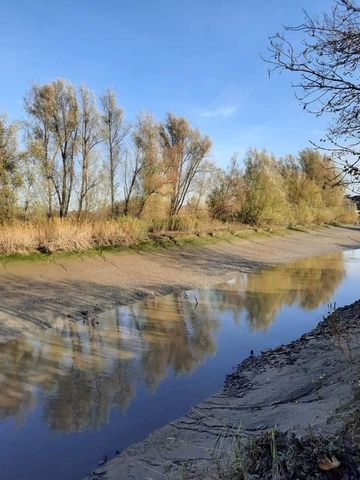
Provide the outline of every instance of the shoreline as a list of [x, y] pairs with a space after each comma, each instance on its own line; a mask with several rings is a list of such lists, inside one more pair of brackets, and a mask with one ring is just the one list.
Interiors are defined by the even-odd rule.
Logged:
[[[87, 480], [105, 478], [109, 480], [124, 479], [133, 480], [143, 478], [157, 480], [168, 478], [172, 480], [193, 479], [217, 479], [218, 468], [231, 469], [237, 458], [234, 443], [239, 435], [243, 438], [258, 437], [274, 430], [288, 434], [293, 433], [300, 439], [309, 433], [330, 438], [356, 416], [360, 407], [359, 383], [360, 337], [360, 299], [351, 305], [338, 308], [312, 330], [291, 343], [264, 351], [261, 355], [244, 360], [233, 373], [227, 376], [223, 390], [213, 395], [195, 407], [186, 415], [153, 432], [146, 440], [131, 446], [87, 476]], [[344, 458], [337, 454], [342, 468], [347, 468]], [[216, 457], [221, 441], [221, 451], [229, 454]], [[312, 471], [313, 478], [334, 478], [315, 476], [323, 473]], [[230, 476], [221, 478], [236, 478]]]
[[0, 308], [0, 343], [16, 336], [36, 333], [45, 328], [50, 328], [60, 318], [66, 317], [75, 321], [82, 320], [82, 312], [87, 311], [92, 315], [140, 300], [148, 296], [161, 295], [196, 288], [203, 288], [227, 281], [241, 272], [251, 272], [308, 257], [354, 248], [360, 245], [360, 227], [333, 226], [320, 228], [309, 232], [289, 231], [285, 233], [255, 233], [243, 238], [232, 237], [200, 245], [174, 246], [167, 248], [158, 247], [152, 250], [115, 253], [110, 252], [97, 255], [85, 255], [77, 257], [53, 258], [46, 262], [16, 262], [8, 264], [0, 273], [0, 294], [2, 301]]
[[[123, 239], [106, 239], [87, 244], [73, 239], [67, 239], [68, 242], [53, 241], [51, 245], [43, 245], [40, 241], [37, 247], [19, 247], [19, 245], [0, 245], [0, 264], [5, 266], [14, 262], [39, 262], [51, 259], [72, 258], [103, 253], [130, 253], [134, 251], [145, 251], [163, 247], [184, 246], [191, 244], [200, 245], [210, 243], [229, 238], [243, 238], [255, 234], [282, 233], [286, 235], [286, 231], [296, 231], [305, 232], [327, 227], [331, 225], [339, 225], [335, 224], [319, 224], [297, 225], [293, 227], [275, 226], [260, 227], [243, 224], [233, 224], [209, 226], [203, 226], [197, 229], [188, 230], [163, 230], [156, 232], [148, 232], [135, 238]], [[77, 228], [81, 232], [81, 223]]]
[[334, 227], [339, 227], [339, 225], [321, 224], [312, 225], [301, 225], [293, 228], [287, 227], [271, 227], [265, 228], [248, 226], [244, 228], [227, 228], [203, 231], [204, 232], [167, 231], [149, 234], [147, 238], [140, 240], [135, 243], [127, 245], [99, 245], [83, 249], [67, 250], [57, 250], [50, 252], [36, 250], [25, 253], [0, 253], [0, 264], [4, 269], [14, 264], [28, 264], [34, 262], [38, 264], [62, 260], [69, 260], [106, 254], [121, 254], [144, 253], [156, 251], [158, 249], [170, 249], [178, 247], [186, 247], [190, 246], [201, 247], [210, 245], [225, 241], [240, 240], [247, 239], [254, 236], [285, 235], [295, 232], [310, 233], [317, 230]]

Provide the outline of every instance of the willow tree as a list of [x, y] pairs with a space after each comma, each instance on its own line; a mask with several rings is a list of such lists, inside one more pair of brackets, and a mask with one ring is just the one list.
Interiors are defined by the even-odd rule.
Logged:
[[110, 192], [111, 215], [115, 214], [116, 191], [118, 187], [117, 176], [121, 161], [121, 149], [125, 138], [129, 131], [129, 127], [125, 125], [124, 118], [124, 110], [118, 106], [116, 95], [113, 91], [108, 89], [100, 99], [102, 108], [101, 117], [102, 140], [104, 141], [107, 153], [106, 164], [108, 173]]
[[74, 86], [62, 79], [58, 79], [48, 84], [33, 87], [25, 99], [25, 106], [29, 117], [28, 126], [28, 145], [30, 153], [39, 164], [47, 187], [48, 207], [48, 215], [52, 216], [52, 196], [57, 197], [59, 216], [64, 218], [68, 213], [75, 182], [75, 159], [78, 149], [79, 109]]
[[245, 191], [243, 183], [243, 177], [238, 165], [237, 157], [235, 154], [231, 160], [229, 167], [225, 170], [220, 170], [215, 173], [215, 178], [214, 185], [209, 194], [207, 199], [207, 203], [211, 217], [223, 220], [228, 220], [235, 219], [239, 214], [243, 205], [243, 199]]
[[165, 121], [160, 126], [160, 137], [163, 159], [163, 166], [169, 188], [170, 201], [169, 214], [170, 217], [176, 216], [180, 211], [185, 201], [195, 177], [201, 173], [202, 166], [211, 148], [211, 142], [209, 138], [200, 134], [198, 130], [191, 127], [188, 121], [183, 117], [177, 117], [169, 112]]
[[139, 115], [137, 122], [134, 127], [132, 138], [134, 148], [133, 161], [128, 161], [125, 167], [125, 205], [124, 210], [125, 216], [128, 212], [130, 197], [136, 195], [137, 204], [135, 213], [138, 218], [144, 210], [146, 204], [152, 195], [160, 192], [164, 182], [164, 177], [160, 160], [159, 137], [159, 127], [152, 115], [144, 113]]
[[[345, 188], [338, 182], [333, 183], [333, 179], [338, 178], [340, 174], [334, 163], [328, 155], [321, 154], [319, 151], [312, 149], [305, 149], [299, 153], [299, 161], [302, 170], [305, 174], [308, 180], [313, 183], [318, 187], [323, 206], [322, 216], [326, 219], [326, 215], [330, 215], [332, 219], [338, 220], [337, 216], [340, 216], [344, 209], [344, 205]], [[317, 196], [313, 195], [311, 197], [315, 198]]]
[[96, 175], [94, 171], [94, 152], [95, 148], [101, 141], [100, 121], [98, 112], [96, 106], [95, 95], [85, 86], [81, 86], [79, 94], [79, 142], [80, 164], [80, 185], [78, 211], [78, 216], [80, 216], [83, 210], [89, 210], [89, 195], [96, 186]]
[[245, 161], [244, 181], [245, 191], [244, 201], [242, 211], [242, 219], [245, 223], [254, 224], [288, 224], [291, 217], [291, 209], [286, 194], [286, 190], [277, 159], [263, 151], [253, 150], [248, 151]]
[[55, 194], [54, 187], [55, 165], [56, 148], [51, 127], [51, 105], [52, 89], [50, 84], [44, 85], [33, 85], [29, 92], [26, 94], [24, 104], [28, 118], [25, 124], [26, 128], [27, 150], [28, 155], [38, 167], [41, 186], [44, 186], [46, 201], [48, 218], [52, 217], [53, 213], [53, 199]]
[[0, 221], [9, 220], [14, 213], [14, 209], [16, 201], [16, 189], [21, 185], [21, 179], [18, 173], [19, 169], [19, 156], [17, 147], [16, 128], [15, 124], [8, 124], [6, 120], [5, 116], [0, 116]]

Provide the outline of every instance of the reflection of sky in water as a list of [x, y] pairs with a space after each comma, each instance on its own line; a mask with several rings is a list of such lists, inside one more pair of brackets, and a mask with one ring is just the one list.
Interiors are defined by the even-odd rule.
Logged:
[[311, 259], [253, 274], [244, 274], [219, 287], [154, 298], [102, 314], [94, 328], [89, 324], [57, 321], [54, 329], [45, 332], [42, 338], [21, 338], [0, 346], [0, 450], [1, 480], [46, 479], [80, 479], [93, 468], [102, 455], [113, 455], [115, 451], [144, 438], [154, 429], [183, 414], [192, 406], [221, 387], [226, 374], [253, 350], [258, 353], [263, 349], [289, 342], [312, 328], [328, 311], [327, 303], [336, 301], [338, 306], [350, 303], [358, 297], [357, 281], [360, 276], [360, 251], [350, 251]]

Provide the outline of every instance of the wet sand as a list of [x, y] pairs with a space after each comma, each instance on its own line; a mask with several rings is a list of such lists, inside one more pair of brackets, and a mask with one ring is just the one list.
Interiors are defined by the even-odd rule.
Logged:
[[210, 286], [227, 280], [240, 272], [254, 271], [273, 265], [293, 261], [298, 259], [357, 247], [360, 243], [360, 228], [350, 226], [321, 228], [307, 232], [287, 231], [283, 234], [249, 234], [248, 238], [239, 238], [233, 235], [224, 240], [197, 246], [159, 248], [149, 252], [128, 252], [85, 255], [61, 259], [28, 263], [11, 263], [2, 268], [0, 275], [0, 341], [6, 341], [11, 337], [30, 333], [36, 333], [37, 329], [50, 328], [57, 319], [66, 317], [78, 320], [84, 315], [94, 314], [121, 305], [125, 305], [149, 295], [161, 295], [184, 289]]

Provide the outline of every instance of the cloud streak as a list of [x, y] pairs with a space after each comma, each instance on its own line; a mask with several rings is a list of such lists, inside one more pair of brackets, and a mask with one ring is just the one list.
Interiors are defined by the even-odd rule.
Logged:
[[200, 116], [204, 118], [227, 118], [235, 114], [238, 109], [237, 105], [224, 105], [222, 106], [221, 106], [206, 110], [200, 112], [199, 115]]

